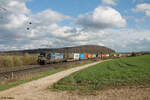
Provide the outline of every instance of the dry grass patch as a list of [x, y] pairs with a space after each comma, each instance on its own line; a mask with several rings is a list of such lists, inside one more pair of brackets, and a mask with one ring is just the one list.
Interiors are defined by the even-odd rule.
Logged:
[[37, 60], [38, 56], [36, 55], [32, 55], [25, 53], [27, 54], [22, 55], [24, 56], [19, 56], [11, 55], [13, 56], [8, 55], [0, 56], [0, 66], [1, 68], [14, 67], [19, 66], [30, 65], [37, 64]]

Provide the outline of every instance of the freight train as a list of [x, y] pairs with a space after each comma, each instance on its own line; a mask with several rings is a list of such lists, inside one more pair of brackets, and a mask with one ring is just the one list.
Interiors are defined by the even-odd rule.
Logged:
[[102, 53], [100, 54], [96, 53], [98, 54], [83, 53], [46, 53], [42, 52], [38, 57], [38, 64], [44, 65], [45, 64], [49, 64], [53, 63], [64, 62], [74, 61], [88, 59], [95, 59], [93, 58], [106, 59], [111, 58], [126, 57], [131, 56], [131, 54], [119, 54], [113, 53], [109, 54], [111, 53], [107, 54], [103, 53], [102, 55]]

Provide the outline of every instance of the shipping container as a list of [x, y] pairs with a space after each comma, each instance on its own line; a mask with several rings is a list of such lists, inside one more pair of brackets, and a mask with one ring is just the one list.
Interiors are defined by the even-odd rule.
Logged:
[[92, 58], [92, 55], [88, 53], [88, 58]]
[[51, 60], [55, 60], [55, 54], [51, 53], [50, 58]]
[[119, 57], [122, 57], [122, 54], [119, 54]]
[[102, 56], [102, 54], [100, 54], [97, 56], [101, 58]]
[[92, 54], [92, 58], [96, 58], [96, 54]]
[[114, 57], [117, 57], [117, 54], [114, 54]]
[[67, 59], [67, 61], [72, 61], [81, 59], [80, 58], [80, 54], [78, 53], [69, 53], [69, 55]]
[[128, 54], [125, 55], [128, 57]]
[[84, 53], [84, 59], [88, 59], [88, 54], [86, 53]]
[[68, 56], [67, 61], [74, 61], [74, 54], [73, 53], [69, 53]]
[[74, 53], [74, 60], [79, 60], [80, 58], [80, 54], [78, 53]]
[[60, 53], [52, 53], [49, 55], [50, 59], [47, 59], [48, 64], [49, 63], [53, 63], [56, 62], [65, 61], [64, 54]]
[[126, 57], [126, 54], [124, 54], [124, 57]]
[[57, 60], [64, 59], [64, 54], [58, 53], [51, 53], [51, 60], [54, 60], [52, 59]]
[[127, 54], [128, 57], [132, 55], [131, 54]]
[[109, 57], [109, 54], [106, 54], [106, 57]]
[[74, 57], [74, 54], [73, 53], [69, 53], [69, 54], [68, 58], [71, 59], [75, 58]]
[[66, 59], [69, 57], [69, 53], [65, 53], [64, 56], [65, 60]]
[[80, 59], [84, 59], [84, 53], [80, 53]]
[[102, 54], [103, 57], [106, 57], [106, 54]]

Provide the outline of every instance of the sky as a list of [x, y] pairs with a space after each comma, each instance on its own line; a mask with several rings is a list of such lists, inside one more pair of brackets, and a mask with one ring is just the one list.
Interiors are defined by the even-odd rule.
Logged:
[[56, 48], [72, 46], [83, 45], [99, 45], [108, 47], [118, 52], [148, 51], [150, 51], [150, 0], [0, 0], [0, 51], [19, 50], [27, 49], [50, 48]]

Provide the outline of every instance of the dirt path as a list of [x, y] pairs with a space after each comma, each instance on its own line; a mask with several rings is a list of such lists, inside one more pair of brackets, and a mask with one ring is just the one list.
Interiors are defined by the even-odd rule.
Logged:
[[42, 78], [38, 80], [37, 80], [24, 84], [21, 85], [7, 90], [2, 92], [0, 92], [0, 97], [12, 97], [16, 99], [17, 100], [26, 100], [26, 98], [28, 98], [27, 100], [32, 100], [35, 96], [42, 91], [42, 92], [49, 86], [53, 84], [59, 80], [71, 74], [72, 73], [88, 67], [99, 63], [101, 62], [95, 62], [93, 63], [82, 66], [74, 68], [72, 68], [68, 70], [57, 73], [44, 78]]
[[[100, 92], [99, 95], [95, 96], [91, 95], [83, 96], [75, 94], [73, 95], [66, 92], [52, 92], [48, 90], [47, 91], [47, 87], [53, 84], [59, 80], [65, 77], [66, 76], [70, 75], [72, 73], [88, 67], [96, 64], [101, 62], [97, 62], [90, 64], [74, 68], [64, 71], [57, 73], [41, 79], [24, 84], [21, 85], [7, 90], [2, 92], [0, 92], [0, 100], [11, 100], [9, 99], [18, 100], [150, 100], [150, 88], [135, 88], [129, 89], [131, 88], [117, 89], [111, 89], [103, 91]], [[5, 98], [6, 97], [8, 98]]]

